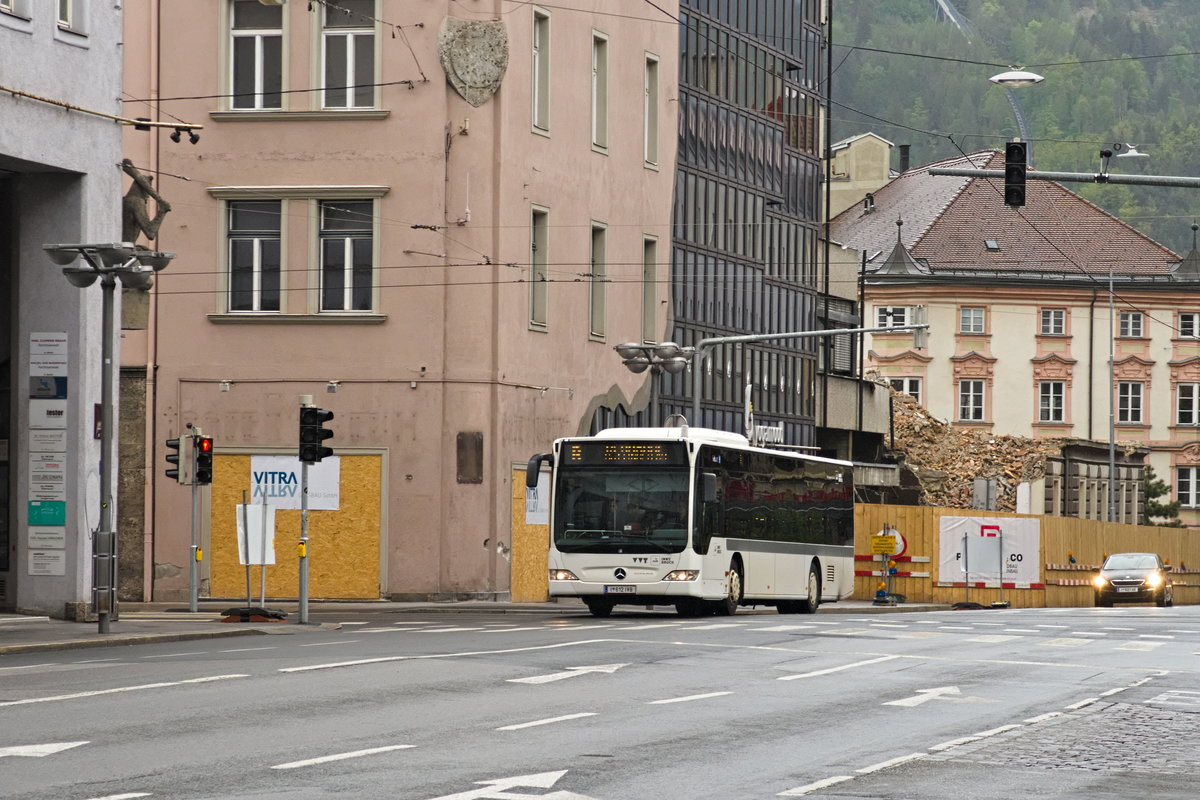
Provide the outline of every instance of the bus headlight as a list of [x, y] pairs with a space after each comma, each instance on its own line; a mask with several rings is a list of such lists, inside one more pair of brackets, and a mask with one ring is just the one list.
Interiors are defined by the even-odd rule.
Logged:
[[552, 581], [575, 581], [580, 579], [569, 570], [562, 569], [551, 569], [549, 572], [549, 579]]
[[662, 580], [667, 581], [693, 581], [697, 579], [699, 574], [699, 570], [676, 570], [667, 574]]

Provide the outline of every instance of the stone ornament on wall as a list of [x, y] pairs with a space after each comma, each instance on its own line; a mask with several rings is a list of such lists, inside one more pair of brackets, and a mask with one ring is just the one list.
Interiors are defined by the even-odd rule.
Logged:
[[439, 58], [451, 86], [472, 106], [479, 107], [491, 98], [502, 82], [508, 64], [509, 46], [504, 22], [472, 21], [446, 17], [439, 32], [438, 47]]
[[1041, 380], [1062, 380], [1070, 382], [1073, 376], [1073, 365], [1078, 362], [1074, 359], [1065, 359], [1055, 354], [1044, 358], [1033, 360], [1033, 374], [1035, 382]]
[[1192, 443], [1180, 448], [1177, 463], [1184, 464], [1195, 464], [1200, 463], [1200, 443]]

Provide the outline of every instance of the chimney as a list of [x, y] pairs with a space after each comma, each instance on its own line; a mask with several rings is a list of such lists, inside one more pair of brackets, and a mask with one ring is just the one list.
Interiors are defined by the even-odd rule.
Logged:
[[899, 172], [903, 173], [909, 170], [910, 164], [910, 149], [911, 145], [907, 144], [899, 145]]

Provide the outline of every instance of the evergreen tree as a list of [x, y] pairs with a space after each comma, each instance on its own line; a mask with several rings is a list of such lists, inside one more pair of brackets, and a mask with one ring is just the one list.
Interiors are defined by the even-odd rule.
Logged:
[[[1145, 484], [1145, 495], [1143, 524], [1170, 527], [1183, 527], [1182, 523], [1177, 517], [1180, 506], [1179, 501], [1158, 502], [1157, 498], [1169, 496], [1169, 488], [1165, 481], [1158, 479], [1151, 465], [1146, 465], [1144, 474]], [[1165, 522], [1155, 522], [1154, 519], [1165, 519]]]

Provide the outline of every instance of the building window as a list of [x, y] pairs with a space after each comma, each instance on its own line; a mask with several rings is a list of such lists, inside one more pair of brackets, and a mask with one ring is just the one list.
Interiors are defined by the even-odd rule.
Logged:
[[599, 148], [606, 148], [608, 143], [607, 135], [608, 129], [608, 77], [607, 38], [600, 34], [593, 32], [592, 47], [592, 61], [591, 92], [592, 144]]
[[1118, 385], [1118, 413], [1117, 422], [1123, 424], [1141, 424], [1143, 420], [1143, 397], [1144, 383], [1137, 381], [1120, 381]]
[[532, 326], [543, 328], [548, 324], [548, 210], [536, 208], [531, 211], [530, 295], [530, 304], [529, 321]]
[[591, 232], [590, 272], [591, 276], [589, 286], [589, 334], [596, 337], [603, 337], [606, 333], [606, 286], [607, 282], [606, 265], [606, 230], [603, 226], [593, 225]]
[[282, 105], [283, 38], [282, 34], [283, 10], [282, 6], [266, 6], [255, 0], [234, 0], [232, 7], [231, 85], [232, 91], [231, 108], [249, 110], [279, 109]]
[[280, 253], [282, 204], [280, 200], [230, 201], [228, 205], [228, 227], [229, 311], [279, 311], [281, 294], [281, 258]]
[[959, 381], [959, 420], [971, 422], [984, 420], [984, 381], [977, 378]]
[[550, 17], [548, 13], [535, 9], [533, 13], [532, 44], [532, 123], [535, 128], [544, 131], [549, 131], [550, 75]]
[[1143, 336], [1143, 316], [1141, 312], [1135, 311], [1121, 311], [1119, 317], [1119, 337], [1126, 338], [1139, 338]]
[[[75, 7], [74, 0], [58, 0], [57, 23], [59, 27], [69, 29], [73, 28]], [[11, 5], [6, 10], [12, 10]]]
[[1200, 313], [1194, 312], [1182, 312], [1179, 314], [1178, 331], [1179, 338], [1200, 338]]
[[921, 378], [917, 377], [888, 378], [890, 386], [897, 391], [912, 396], [919, 404], [921, 401]]
[[911, 307], [905, 306], [876, 306], [876, 317], [877, 327], [900, 327], [909, 324], [912, 311]]
[[985, 331], [985, 309], [981, 307], [961, 307], [959, 310], [959, 332], [966, 334], [983, 334]]
[[323, 57], [324, 69], [324, 108], [371, 108], [374, 104], [375, 62], [375, 41], [374, 26], [375, 0], [337, 0], [337, 9], [324, 5]]
[[1065, 334], [1065, 327], [1066, 313], [1065, 309], [1057, 308], [1045, 308], [1040, 310], [1040, 324], [1039, 333], [1042, 335], [1061, 335]]
[[373, 202], [369, 200], [337, 200], [320, 202], [321, 304], [321, 311], [370, 311], [373, 306], [374, 261], [373, 248]]
[[1194, 508], [1200, 505], [1200, 467], [1176, 467], [1176, 499], [1182, 507]]
[[657, 336], [656, 329], [657, 283], [658, 272], [657, 240], [649, 237], [643, 239], [642, 286], [642, 340], [647, 341], [655, 341]]
[[1039, 386], [1039, 422], [1064, 422], [1064, 383], [1060, 381], [1040, 381]]
[[659, 102], [659, 60], [655, 57], [647, 55], [645, 64], [644, 85], [644, 160], [646, 164], [657, 165], [659, 158], [658, 140], [659, 136], [658, 106]]
[[1177, 405], [1176, 424], [1183, 426], [1200, 425], [1200, 387], [1200, 383], [1181, 383], [1176, 386], [1177, 398]]

